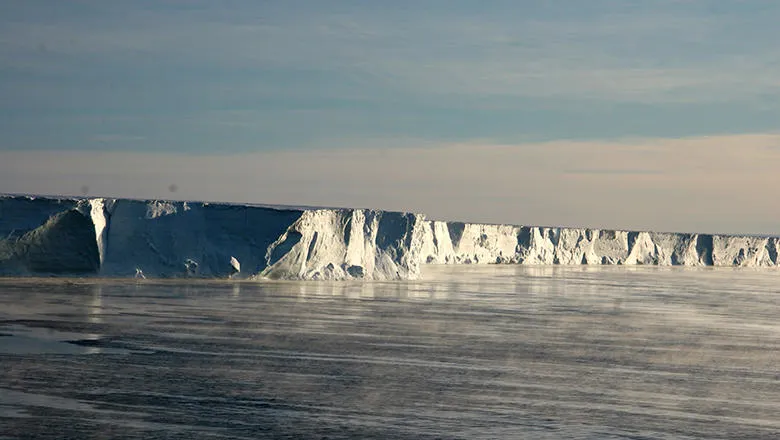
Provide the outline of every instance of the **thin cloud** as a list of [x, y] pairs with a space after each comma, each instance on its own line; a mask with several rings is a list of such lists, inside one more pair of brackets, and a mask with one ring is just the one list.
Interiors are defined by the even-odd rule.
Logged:
[[[303, 10], [295, 16], [259, 6], [249, 9], [257, 18], [247, 21], [241, 14], [209, 11], [219, 17], [162, 7], [152, 11], [131, 9], [105, 23], [90, 21], [87, 26], [77, 21], [61, 23], [6, 23], [0, 36], [0, 50], [5, 54], [3, 63], [64, 69], [61, 56], [93, 57], [142, 68], [146, 65], [187, 64], [195, 66], [218, 66], [222, 69], [277, 69], [335, 71], [353, 79], [360, 88], [383, 87], [405, 93], [550, 97], [573, 96], [629, 102], [718, 102], [751, 96], [780, 93], [780, 49], [756, 35], [751, 38], [752, 45], [735, 45], [728, 31], [744, 30], [760, 17], [739, 18], [705, 13], [671, 1], [641, 10], [613, 13], [597, 3], [580, 19], [569, 15], [564, 18], [523, 17], [520, 6], [473, 15], [424, 11], [417, 14], [385, 17], [382, 12], [364, 6], [352, 13]], [[37, 55], [42, 44], [49, 55]]]
[[95, 134], [89, 139], [94, 142], [103, 143], [123, 143], [145, 141], [147, 137], [134, 135], [116, 134], [111, 134], [107, 133], [105, 134]]
[[594, 169], [572, 169], [564, 170], [563, 174], [582, 175], [618, 175], [622, 176], [643, 175], [654, 175], [663, 174], [662, 170], [646, 169], [632, 169], [628, 168], [624, 169], [592, 168]]

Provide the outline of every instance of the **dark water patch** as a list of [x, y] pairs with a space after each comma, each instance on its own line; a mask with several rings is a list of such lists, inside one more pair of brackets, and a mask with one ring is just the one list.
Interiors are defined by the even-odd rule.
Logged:
[[111, 348], [116, 348], [122, 344], [115, 340], [111, 338], [90, 338], [86, 339], [67, 340], [62, 342], [82, 347], [88, 347]]
[[[6, 324], [4, 329], [3, 338], [0, 342], [0, 353], [22, 355], [51, 354], [84, 354], [107, 353], [127, 353], [128, 351], [118, 343], [89, 334], [74, 332], [71, 327], [66, 330], [47, 327], [40, 327], [24, 325], [17, 322], [13, 324]], [[95, 351], [94, 348], [101, 348]]]
[[107, 328], [110, 324], [98, 323], [80, 322], [80, 318], [83, 318], [83, 314], [71, 314], [69, 313], [56, 316], [64, 320], [23, 319], [15, 320], [4, 320], [0, 321], [0, 326], [10, 326], [21, 331], [34, 331], [51, 335], [95, 333], [100, 333]]

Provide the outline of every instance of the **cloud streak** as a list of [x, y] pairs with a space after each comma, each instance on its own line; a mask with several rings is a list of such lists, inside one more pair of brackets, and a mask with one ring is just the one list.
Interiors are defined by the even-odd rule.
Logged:
[[[747, 26], [763, 23], [759, 13], [747, 17], [713, 13], [672, 2], [660, 2], [658, 7], [612, 12], [612, 3], [594, 2], [580, 18], [563, 14], [542, 17], [524, 16], [522, 7], [499, 9], [485, 15], [464, 10], [447, 13], [436, 9], [387, 14], [365, 6], [349, 11], [325, 12], [310, 7], [295, 15], [281, 8], [257, 6], [244, 11], [181, 10], [171, 5], [145, 9], [107, 10], [105, 15], [89, 22], [7, 23], [0, 34], [0, 48], [8, 64], [38, 62], [38, 68], [78, 70], [79, 66], [63, 64], [62, 59], [88, 57], [144, 69], [144, 65], [192, 67], [218, 66], [222, 69], [283, 69], [339, 72], [370, 89], [371, 85], [406, 93], [542, 97], [579, 96], [583, 98], [647, 103], [721, 101], [780, 92], [780, 54], [770, 32], [744, 32]], [[769, 6], [763, 16], [780, 15], [780, 8]], [[742, 32], [743, 44], [735, 44], [732, 31]], [[43, 49], [54, 56], [34, 57]]]

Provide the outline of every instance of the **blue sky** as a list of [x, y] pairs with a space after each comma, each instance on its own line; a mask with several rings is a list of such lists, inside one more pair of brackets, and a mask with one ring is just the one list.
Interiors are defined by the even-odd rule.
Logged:
[[[0, 161], [5, 156], [6, 178], [0, 177], [0, 191], [61, 191], [75, 193], [85, 184], [106, 195], [168, 196], [131, 184], [149, 170], [126, 175], [126, 185], [99, 184], [79, 168], [58, 168], [62, 179], [45, 186], [9, 160], [22, 164], [19, 154], [105, 155], [105, 168], [111, 168], [111, 154], [144, 154], [146, 164], [162, 152], [182, 157], [231, 156], [241, 161], [260, 155], [266, 163], [286, 154], [332, 154], [350, 157], [345, 151], [404, 154], [398, 150], [447, 149], [435, 169], [459, 167], [466, 177], [469, 167], [447, 148], [465, 152], [514, 145], [521, 170], [523, 151], [545, 143], [577, 142], [602, 159], [592, 171], [612, 180], [594, 190], [605, 191], [648, 167], [638, 164], [649, 145], [668, 145], [668, 140], [712, 139], [712, 148], [695, 151], [716, 162], [740, 149], [739, 136], [764, 136], [767, 151], [775, 151], [780, 113], [780, 2], [755, 0], [559, 1], [136, 1], [130, 2], [25, 0], [0, 3]], [[179, 175], [180, 196], [329, 205], [339, 203], [425, 211], [470, 218], [512, 222], [560, 218], [556, 223], [607, 222], [612, 226], [657, 226], [626, 218], [579, 218], [562, 209], [568, 202], [550, 193], [548, 205], [534, 206], [535, 216], [481, 203], [470, 210], [439, 209], [458, 197], [445, 191], [426, 200], [395, 187], [393, 203], [384, 203], [381, 187], [356, 199], [313, 194], [303, 183], [299, 193], [254, 193], [249, 189], [212, 193]], [[751, 227], [736, 220], [712, 228], [780, 231], [780, 223]], [[317, 181], [317, 186], [339, 186], [336, 180], [345, 173], [337, 167]], [[602, 145], [637, 152], [618, 164]], [[707, 226], [694, 218], [673, 227], [693, 228]], [[736, 173], [750, 174], [757, 164], [748, 160]], [[214, 180], [236, 177], [227, 169], [222, 176], [214, 170]], [[541, 149], [550, 153], [543, 160], [556, 161], [555, 148]], [[550, 175], [579, 168], [572, 163]], [[489, 195], [474, 193], [473, 204]], [[652, 171], [663, 174], [669, 163]], [[689, 187], [692, 199], [702, 194]], [[427, 185], [441, 179], [432, 174]], [[158, 175], [160, 189], [167, 177]], [[671, 216], [677, 204], [666, 208]], [[274, 183], [256, 181], [266, 188]]]

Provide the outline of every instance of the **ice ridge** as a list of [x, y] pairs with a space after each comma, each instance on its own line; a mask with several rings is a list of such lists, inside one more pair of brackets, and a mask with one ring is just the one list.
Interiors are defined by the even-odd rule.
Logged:
[[777, 267], [780, 244], [779, 237], [674, 233], [481, 224], [427, 220], [420, 214], [358, 209], [326, 209], [262, 206], [178, 201], [18, 196], [0, 196], [0, 275], [70, 274], [127, 277], [180, 277], [330, 280], [357, 279], [393, 280], [418, 278], [421, 264], [626, 265]]

